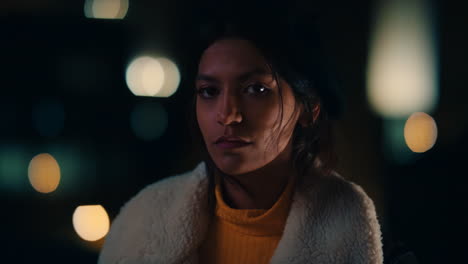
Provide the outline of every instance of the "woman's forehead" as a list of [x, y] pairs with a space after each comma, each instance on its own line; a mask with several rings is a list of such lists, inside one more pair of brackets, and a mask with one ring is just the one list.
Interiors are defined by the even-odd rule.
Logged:
[[198, 73], [205, 75], [231, 74], [238, 75], [244, 75], [251, 72], [256, 74], [263, 73], [271, 73], [266, 60], [261, 53], [250, 41], [241, 39], [224, 39], [215, 42], [204, 51], [199, 64]]

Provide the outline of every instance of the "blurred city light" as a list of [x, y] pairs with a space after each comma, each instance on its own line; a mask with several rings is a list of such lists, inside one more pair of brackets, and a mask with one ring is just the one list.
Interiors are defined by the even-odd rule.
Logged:
[[58, 187], [60, 180], [60, 168], [56, 160], [51, 155], [46, 153], [42, 153], [37, 155], [30, 161], [28, 169], [28, 174], [29, 180], [34, 189], [39, 192], [44, 193], [49, 193], [54, 191]]
[[148, 56], [145, 56], [134, 59], [129, 65], [126, 71], [126, 81], [128, 86], [132, 93], [138, 96], [155, 96], [161, 89], [163, 85], [164, 79], [164, 72], [162, 67], [158, 60], [152, 57]]
[[87, 18], [108, 19], [122, 19], [126, 16], [128, 9], [129, 4], [128, 0], [86, 0], [84, 6], [84, 13]]
[[420, 111], [429, 112], [434, 108], [438, 100], [436, 60], [435, 46], [431, 11], [426, 1], [422, 0], [397, 0], [393, 1], [382, 1], [383, 5], [378, 14], [371, 43], [367, 73], [367, 92], [369, 101], [374, 111], [385, 117], [392, 118], [405, 118], [412, 113]]
[[126, 79], [127, 85], [134, 95], [141, 96], [168, 97], [175, 93], [180, 83], [180, 73], [178, 68], [174, 62], [166, 58], [156, 58], [149, 56], [141, 56], [132, 61], [127, 68], [126, 73]]
[[415, 160], [416, 157], [414, 152], [413, 152], [407, 147], [404, 136], [404, 130], [406, 119], [384, 119], [382, 123], [383, 127], [383, 139], [384, 155], [387, 160], [401, 164], [406, 164], [410, 162]]
[[28, 189], [27, 170], [28, 163], [30, 158], [27, 153], [22, 147], [8, 144], [2, 144], [0, 148], [0, 188], [9, 191], [23, 191]]
[[79, 142], [61, 141], [38, 146], [36, 150], [41, 151], [51, 154], [55, 158], [60, 165], [60, 171], [61, 175], [60, 182], [60, 189], [56, 190], [56, 195], [68, 195], [82, 191], [81, 186], [86, 185], [90, 189], [92, 188], [96, 177], [95, 164], [95, 158], [92, 151], [87, 151], [85, 142], [82, 138]]
[[156, 96], [159, 97], [169, 97], [176, 92], [180, 83], [180, 73], [178, 68], [176, 64], [170, 60], [165, 58], [158, 58], [158, 60], [162, 67], [164, 72], [164, 82], [160, 92], [158, 92]]
[[167, 127], [168, 121], [167, 114], [165, 110], [161, 104], [154, 102], [147, 102], [136, 105], [131, 115], [131, 126], [133, 131], [136, 136], [146, 141], [150, 141], [159, 138], [163, 134]]
[[98, 240], [102, 238], [108, 233], [110, 226], [110, 222], [109, 217], [105, 209], [100, 205], [83, 205], [77, 207], [74, 212], [72, 220], [74, 228], [77, 234], [83, 239], [87, 241], [94, 241]]
[[48, 137], [53, 137], [58, 136], [63, 129], [64, 125], [65, 115], [63, 104], [59, 101], [55, 99], [50, 98], [46, 98], [39, 101], [34, 105], [32, 114], [33, 124], [36, 129], [40, 135]]
[[421, 112], [418, 112], [411, 115], [406, 122], [404, 129], [404, 135], [407, 146], [414, 152], [418, 153], [422, 153], [427, 151], [433, 147], [436, 141], [437, 137], [437, 127], [436, 123], [432, 117], [425, 113]]

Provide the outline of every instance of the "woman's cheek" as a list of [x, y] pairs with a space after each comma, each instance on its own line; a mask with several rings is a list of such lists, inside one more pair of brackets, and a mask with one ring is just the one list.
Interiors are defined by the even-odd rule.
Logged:
[[206, 142], [207, 138], [207, 134], [209, 131], [209, 121], [210, 113], [206, 110], [208, 109], [207, 104], [203, 102], [197, 101], [196, 109], [197, 121], [203, 137]]
[[279, 105], [273, 101], [269, 100], [268, 101], [264, 100], [265, 101], [259, 101], [250, 103], [249, 111], [250, 113], [250, 120], [254, 120], [256, 124], [266, 127], [263, 129], [269, 129], [273, 127], [279, 117]]

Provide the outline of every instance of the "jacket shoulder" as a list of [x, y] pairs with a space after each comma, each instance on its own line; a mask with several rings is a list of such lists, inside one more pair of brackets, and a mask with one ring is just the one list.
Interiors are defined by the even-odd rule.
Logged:
[[325, 251], [332, 249], [335, 253], [329, 261], [333, 263], [347, 262], [352, 263], [360, 263], [379, 264], [383, 263], [383, 258], [380, 226], [378, 221], [374, 203], [361, 186], [344, 178], [336, 173], [318, 176], [306, 190], [307, 200], [310, 205], [305, 205], [308, 213], [307, 219], [308, 219], [320, 226], [322, 240], [320, 246]]
[[315, 196], [319, 196], [320, 200], [324, 202], [334, 203], [335, 206], [350, 206], [357, 210], [362, 209], [376, 211], [372, 199], [367, 194], [361, 186], [344, 178], [336, 172], [334, 172], [328, 175], [320, 175], [306, 184], [306, 192]]
[[344, 215], [344, 219], [349, 230], [349, 234], [344, 236], [344, 244], [349, 253], [348, 258], [351, 263], [360, 263], [379, 264], [383, 263], [382, 234], [375, 207], [373, 200], [367, 194], [361, 186], [351, 181], [346, 180], [339, 175], [335, 175], [333, 181], [337, 182], [336, 187], [341, 193], [339, 200], [339, 214]]
[[164, 249], [172, 251], [182, 248], [172, 244], [177, 243], [184, 243], [184, 241], [172, 241], [170, 235], [177, 230], [176, 226], [185, 226], [179, 221], [186, 221], [186, 225], [191, 221], [197, 221], [201, 219], [184, 219], [183, 212], [187, 216], [197, 216], [191, 212], [201, 209], [206, 191], [206, 176], [204, 164], [200, 163], [194, 170], [186, 173], [169, 177], [156, 182], [144, 188], [123, 206], [112, 224], [99, 257], [99, 263], [144, 263], [148, 261], [167, 261], [163, 253], [173, 256], [183, 252], [168, 252]]
[[382, 247], [380, 237], [380, 227], [376, 217], [375, 209], [372, 201], [360, 186], [346, 179], [335, 173], [327, 175], [316, 173], [311, 174], [301, 178], [298, 182], [291, 207], [282, 238], [272, 259], [272, 263], [346, 263], [383, 264]]
[[340, 205], [341, 203], [348, 202], [355, 205], [359, 205], [358, 200], [364, 204], [369, 205], [373, 202], [372, 201], [361, 186], [344, 178], [336, 172], [333, 172], [327, 175], [317, 173], [317, 174], [306, 175], [298, 185], [298, 190], [301, 194], [306, 196], [309, 201], [311, 199], [324, 206], [330, 206], [335, 207]]

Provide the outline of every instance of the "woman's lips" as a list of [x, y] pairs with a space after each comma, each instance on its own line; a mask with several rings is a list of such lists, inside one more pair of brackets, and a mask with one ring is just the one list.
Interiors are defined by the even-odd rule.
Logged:
[[243, 147], [251, 144], [251, 143], [240, 141], [220, 141], [214, 144], [217, 144], [215, 145], [223, 149], [231, 149]]
[[249, 145], [253, 143], [238, 137], [234, 136], [222, 136], [215, 141], [215, 145], [221, 148], [226, 149], [230, 149], [243, 147]]

